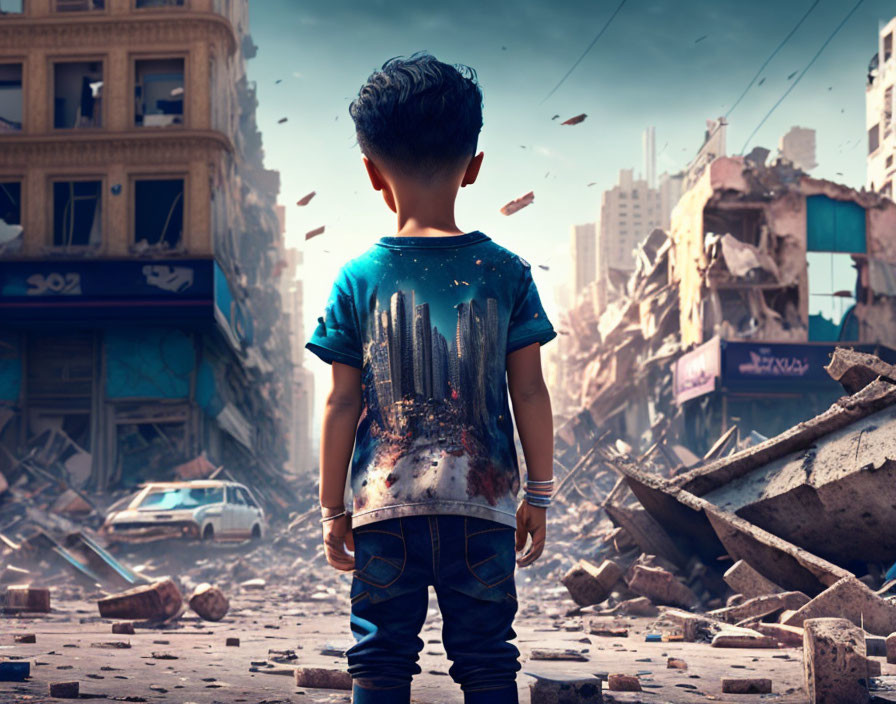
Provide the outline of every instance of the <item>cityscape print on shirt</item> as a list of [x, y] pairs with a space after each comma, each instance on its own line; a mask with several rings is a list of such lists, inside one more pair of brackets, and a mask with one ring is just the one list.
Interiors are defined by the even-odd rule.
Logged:
[[376, 288], [369, 298], [363, 383], [367, 402], [362, 423], [368, 423], [372, 447], [366, 461], [367, 471], [358, 477], [354, 487], [356, 511], [363, 512], [366, 505], [383, 506], [396, 503], [439, 502], [443, 507], [451, 502], [466, 503], [477, 498], [494, 507], [502, 497], [515, 495], [520, 485], [515, 458], [508, 457], [502, 443], [490, 442], [505, 424], [506, 400], [502, 398], [505, 360], [500, 344], [498, 299], [490, 297], [456, 303], [456, 329], [446, 332], [431, 324], [429, 302], [415, 302], [415, 291], [398, 289], [388, 298], [388, 307], [379, 305]]

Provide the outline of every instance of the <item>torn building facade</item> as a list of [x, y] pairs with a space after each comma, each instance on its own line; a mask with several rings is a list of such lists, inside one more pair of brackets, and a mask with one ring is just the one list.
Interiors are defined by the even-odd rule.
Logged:
[[870, 62], [866, 90], [866, 126], [868, 138], [867, 177], [867, 185], [870, 190], [875, 190], [893, 199], [893, 178], [896, 173], [896, 134], [894, 120], [894, 88], [896, 88], [896, 58], [893, 45], [896, 34], [896, 17], [879, 29], [878, 50]]
[[281, 473], [285, 459], [289, 355], [288, 333], [278, 325], [282, 303], [272, 272], [284, 249], [274, 208], [280, 175], [264, 169], [253, 87], [246, 81], [245, 62], [256, 50], [248, 33], [248, 2], [212, 0], [71, 2], [28, 0], [22, 13], [0, 16], [0, 72], [22, 77], [19, 91], [3, 91], [4, 128], [0, 132], [0, 441], [0, 467], [42, 433], [64, 433], [84, 457], [71, 484], [101, 489], [164, 477], [171, 467], [204, 451], [213, 462], [236, 472]]
[[782, 160], [765, 166], [766, 150], [749, 156], [712, 159], [692, 181], [673, 213], [669, 234], [657, 229], [637, 248], [638, 267], [619, 298], [600, 314], [584, 305], [570, 311], [566, 321], [579, 346], [570, 356], [570, 377], [582, 379], [578, 395], [581, 410], [560, 431], [563, 442], [579, 451], [605, 430], [641, 449], [662, 438], [702, 455], [716, 437], [735, 424], [743, 437], [754, 431], [769, 437], [830, 406], [842, 393], [822, 370], [835, 346], [848, 345], [892, 359], [896, 345], [896, 256], [891, 237], [896, 228], [896, 204], [880, 196], [811, 177]]

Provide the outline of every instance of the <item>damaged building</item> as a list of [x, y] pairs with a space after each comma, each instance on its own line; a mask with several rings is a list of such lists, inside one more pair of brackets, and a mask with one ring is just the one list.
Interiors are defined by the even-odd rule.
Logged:
[[275, 269], [284, 257], [283, 239], [275, 209], [280, 174], [264, 169], [261, 137], [255, 124], [256, 92], [245, 76], [245, 62], [256, 52], [248, 31], [248, 2], [214, 0], [73, 2], [29, 0], [20, 13], [4, 13], [0, 22], [0, 468], [12, 482], [22, 453], [53, 450], [71, 485], [101, 490], [172, 477], [172, 468], [204, 453], [212, 464], [246, 481], [263, 476], [277, 504], [284, 504], [274, 488], [285, 467], [291, 368], [288, 331], [278, 324], [282, 307]]
[[768, 150], [758, 149], [746, 157], [714, 157], [687, 179], [688, 187], [673, 212], [670, 231], [656, 230], [636, 248], [636, 270], [625, 282], [609, 281], [610, 302], [602, 313], [586, 298], [567, 314], [563, 327], [569, 330], [573, 348], [567, 355], [567, 389], [580, 410], [563, 424], [558, 435], [562, 463], [589, 446], [600, 433], [608, 432], [644, 451], [657, 441], [682, 446], [682, 461], [705, 454], [719, 435], [734, 427], [740, 439], [769, 437], [828, 407], [843, 393], [823, 370], [834, 348], [846, 345], [894, 361], [896, 342], [896, 256], [891, 237], [896, 228], [896, 204], [883, 196], [811, 177], [783, 158], [766, 165]]

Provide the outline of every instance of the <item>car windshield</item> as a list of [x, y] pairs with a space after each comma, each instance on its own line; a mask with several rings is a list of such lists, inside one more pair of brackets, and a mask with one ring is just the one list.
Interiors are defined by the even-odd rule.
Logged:
[[173, 489], [164, 489], [150, 492], [137, 507], [141, 510], [169, 510], [190, 509], [205, 505], [223, 502], [223, 488], [219, 487], [191, 488], [185, 487]]

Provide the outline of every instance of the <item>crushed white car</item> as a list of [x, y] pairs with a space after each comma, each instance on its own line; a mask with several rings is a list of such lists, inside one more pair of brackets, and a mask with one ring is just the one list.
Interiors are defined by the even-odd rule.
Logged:
[[259, 539], [264, 535], [266, 528], [265, 515], [259, 504], [247, 487], [235, 482], [218, 480], [195, 480], [193, 481], [149, 483], [120, 509], [113, 505], [100, 531], [113, 542], [148, 542], [161, 539], [180, 538], [211, 540], [230, 540]]

